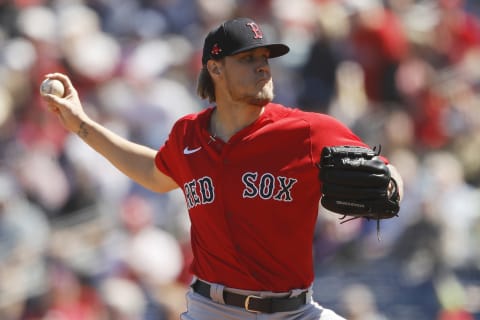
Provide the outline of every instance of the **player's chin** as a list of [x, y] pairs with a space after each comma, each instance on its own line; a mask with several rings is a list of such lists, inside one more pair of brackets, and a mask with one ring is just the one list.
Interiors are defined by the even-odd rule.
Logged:
[[272, 101], [274, 97], [273, 88], [269, 87], [263, 87], [261, 91], [256, 94], [251, 100], [251, 104], [259, 106], [264, 106]]
[[251, 102], [248, 104], [254, 105], [260, 107], [262, 107], [266, 105], [272, 101], [273, 99], [273, 94], [271, 95], [258, 95], [250, 100], [249, 102]]

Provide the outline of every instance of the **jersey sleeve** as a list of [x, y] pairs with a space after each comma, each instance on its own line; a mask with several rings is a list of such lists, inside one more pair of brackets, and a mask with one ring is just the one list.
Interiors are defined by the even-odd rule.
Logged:
[[179, 162], [179, 154], [180, 154], [178, 150], [179, 140], [181, 137], [181, 122], [179, 119], [174, 125], [168, 137], [163, 146], [160, 147], [155, 157], [155, 164], [158, 169], [178, 183], [178, 178], [175, 172], [175, 168], [174, 164]]
[[[312, 151], [312, 157], [313, 163], [319, 163], [321, 152], [325, 146], [343, 146], [341, 145], [360, 146], [370, 148], [364, 141], [343, 123], [331, 116], [323, 114], [312, 114], [309, 122], [311, 127]], [[381, 157], [384, 162], [388, 164], [388, 159]]]
[[158, 169], [165, 174], [171, 177], [172, 179], [172, 173], [168, 165], [168, 156], [166, 156], [169, 152], [168, 153], [169, 145], [169, 140], [167, 140], [163, 146], [157, 151], [157, 153], [155, 157], [155, 164], [157, 168]]

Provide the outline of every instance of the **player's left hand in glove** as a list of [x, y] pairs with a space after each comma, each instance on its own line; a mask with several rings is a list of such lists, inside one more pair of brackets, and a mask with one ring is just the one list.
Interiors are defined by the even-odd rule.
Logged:
[[321, 201], [323, 207], [335, 213], [342, 214], [343, 218], [350, 217], [347, 221], [357, 218], [364, 218], [378, 220], [391, 218], [397, 216], [399, 209], [399, 193], [395, 182], [391, 177], [389, 168], [380, 158], [378, 153], [368, 148], [352, 146], [338, 146], [336, 147], [325, 147], [322, 151], [320, 163], [320, 179], [323, 185], [322, 190], [323, 195]]

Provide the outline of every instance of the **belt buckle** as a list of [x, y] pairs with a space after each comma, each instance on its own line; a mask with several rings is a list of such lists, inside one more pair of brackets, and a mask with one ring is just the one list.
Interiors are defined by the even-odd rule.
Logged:
[[248, 295], [245, 300], [245, 302], [244, 306], [246, 311], [254, 313], [261, 313], [261, 312], [257, 310], [253, 310], [249, 308], [250, 301], [252, 298], [261, 300], [262, 298], [263, 297], [252, 295]]

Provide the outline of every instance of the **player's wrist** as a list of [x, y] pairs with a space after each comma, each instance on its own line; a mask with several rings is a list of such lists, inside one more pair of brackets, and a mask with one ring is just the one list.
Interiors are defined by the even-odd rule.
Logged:
[[94, 123], [87, 117], [83, 117], [85, 118], [80, 118], [79, 121], [75, 126], [76, 129], [72, 130], [75, 133], [81, 138], [83, 139], [87, 138], [92, 127]]
[[397, 183], [394, 178], [390, 178], [390, 180], [387, 189], [387, 195], [388, 199], [392, 200], [396, 200], [399, 196], [398, 187]]

